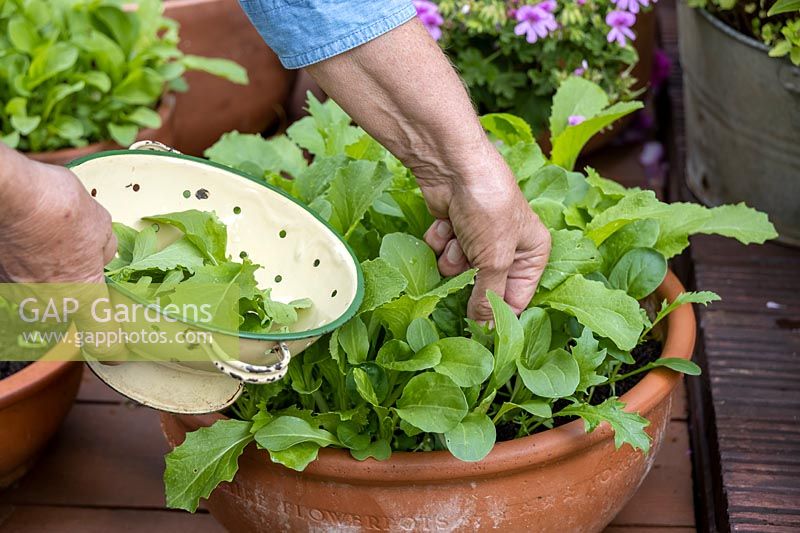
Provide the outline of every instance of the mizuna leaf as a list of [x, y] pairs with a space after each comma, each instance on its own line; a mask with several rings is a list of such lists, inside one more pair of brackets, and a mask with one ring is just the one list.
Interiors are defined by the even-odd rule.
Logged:
[[613, 397], [606, 400], [601, 405], [591, 405], [584, 403], [575, 404], [567, 407], [558, 412], [555, 416], [579, 416], [584, 420], [586, 431], [590, 432], [596, 429], [599, 424], [605, 421], [609, 423], [614, 431], [615, 446], [619, 448], [626, 443], [646, 454], [649, 452], [651, 441], [650, 436], [645, 432], [645, 428], [649, 425], [649, 421], [635, 413], [629, 413], [624, 411], [625, 404]]

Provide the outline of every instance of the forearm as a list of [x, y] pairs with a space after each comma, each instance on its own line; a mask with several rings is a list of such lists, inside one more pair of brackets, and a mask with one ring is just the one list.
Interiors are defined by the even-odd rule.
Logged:
[[359, 47], [309, 67], [308, 71], [325, 91], [351, 115], [356, 122], [391, 151], [423, 181], [435, 185], [437, 180], [458, 183], [484, 176], [489, 168], [496, 168], [497, 152], [488, 140], [477, 118], [463, 84], [445, 56], [420, 23], [415, 19]]

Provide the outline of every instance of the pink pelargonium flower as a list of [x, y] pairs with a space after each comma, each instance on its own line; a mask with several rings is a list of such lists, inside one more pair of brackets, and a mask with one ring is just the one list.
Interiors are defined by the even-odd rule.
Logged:
[[539, 7], [544, 10], [550, 13], [554, 13], [558, 3], [554, 0], [544, 0], [534, 6], [535, 7]]
[[573, 75], [578, 76], [583, 76], [588, 69], [589, 68], [588, 63], [585, 59], [581, 61], [581, 66], [577, 68], [573, 71]]
[[519, 23], [515, 26], [514, 31], [516, 35], [521, 35], [525, 34], [527, 42], [534, 43], [540, 38], [544, 38], [557, 29], [558, 25], [552, 13], [556, 9], [556, 4], [555, 0], [545, 0], [535, 5], [525, 5], [517, 9], [516, 14], [516, 18]]
[[417, 15], [433, 39], [438, 41], [442, 35], [441, 26], [444, 20], [440, 13], [437, 4], [428, 0], [413, 0], [413, 4], [416, 10]]
[[586, 117], [582, 115], [572, 115], [568, 117], [568, 125], [571, 126], [575, 126], [580, 124], [586, 120]]
[[635, 35], [630, 28], [636, 21], [636, 16], [630, 12], [624, 11], [614, 10], [609, 12], [605, 19], [606, 24], [612, 28], [607, 35], [607, 41], [612, 42], [616, 41], [620, 46], [624, 46], [628, 43], [626, 39], [635, 40]]
[[[612, 3], [616, 5], [617, 8], [624, 11], [628, 11], [635, 14], [639, 12], [641, 7], [648, 7], [650, 4], [650, 0], [611, 0]], [[657, 0], [653, 0], [654, 4]]]

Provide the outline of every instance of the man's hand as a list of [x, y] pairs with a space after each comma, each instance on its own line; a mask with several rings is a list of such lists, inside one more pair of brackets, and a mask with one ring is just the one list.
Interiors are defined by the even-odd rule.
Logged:
[[439, 257], [438, 263], [440, 272], [446, 276], [456, 275], [472, 267], [479, 269], [467, 314], [478, 321], [491, 321], [492, 310], [486, 296], [488, 289], [502, 296], [518, 315], [528, 306], [546, 265], [550, 250], [550, 234], [531, 209], [518, 187], [509, 169], [498, 155], [499, 161], [492, 162], [488, 167], [495, 172], [475, 181], [466, 180], [454, 185], [441, 184], [429, 186], [424, 178], [420, 178], [421, 187], [432, 214], [438, 219], [425, 234], [425, 239]]
[[[109, 213], [93, 199], [73, 173], [65, 168], [32, 161], [0, 144], [0, 203], [3, 207], [0, 217], [0, 282], [37, 283], [70, 283], [62, 288], [62, 297], [77, 298], [82, 304], [75, 317], [78, 331], [99, 331], [112, 328], [110, 324], [97, 322], [91, 314], [89, 302], [99, 300], [107, 302], [108, 294], [103, 275], [105, 264], [114, 257], [117, 247]], [[99, 347], [88, 345], [84, 348], [98, 359], [105, 361], [122, 357], [128, 352], [123, 344]], [[48, 297], [58, 297], [59, 289], [50, 288]]]
[[550, 235], [527, 204], [509, 168], [483, 131], [464, 87], [443, 53], [418, 20], [412, 20], [365, 44], [309, 67], [308, 71], [326, 92], [350, 114], [358, 124], [379, 141], [413, 171], [418, 180], [432, 214], [440, 220], [426, 233], [426, 240], [440, 256], [439, 267], [444, 275], [455, 274], [471, 266], [479, 269], [468, 311], [469, 317], [483, 322], [493, 319], [485, 291], [491, 290], [502, 296], [519, 313], [528, 305], [547, 262], [550, 249]]
[[102, 282], [104, 265], [115, 256], [117, 244], [111, 226], [110, 214], [92, 198], [72, 172], [61, 167], [34, 162], [4, 147], [0, 147], [0, 184], [3, 209], [0, 213], [0, 281], [13, 282]]

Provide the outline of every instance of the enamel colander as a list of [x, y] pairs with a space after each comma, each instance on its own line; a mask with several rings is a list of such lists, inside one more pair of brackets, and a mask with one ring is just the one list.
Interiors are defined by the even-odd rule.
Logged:
[[[205, 160], [181, 154], [159, 143], [145, 141], [133, 145], [131, 149], [103, 152], [74, 161], [69, 166], [99, 203], [109, 211], [113, 220], [140, 230], [151, 223], [140, 220], [143, 216], [194, 209], [215, 212], [228, 229], [227, 255], [236, 258], [244, 251], [254, 263], [264, 266], [255, 272], [259, 288], [271, 288], [273, 299], [284, 302], [305, 298], [311, 299], [313, 306], [299, 313], [300, 320], [283, 333], [260, 334], [216, 331], [213, 342], [203, 348], [205, 355], [190, 362], [180, 357], [163, 357], [109, 364], [87, 358], [87, 363], [97, 376], [115, 390], [140, 403], [161, 410], [177, 413], [206, 413], [220, 410], [232, 404], [242, 392], [244, 383], [268, 383], [284, 377], [291, 357], [303, 351], [321, 336], [334, 330], [354, 316], [363, 298], [363, 275], [354, 254], [338, 234], [306, 207], [283, 192], [236, 170]], [[157, 233], [161, 246], [180, 235], [173, 228], [164, 228]], [[235, 341], [238, 350], [234, 359], [221, 351]], [[176, 323], [175, 328], [203, 328], [189, 321]], [[123, 290], [112, 293], [131, 295]]]

